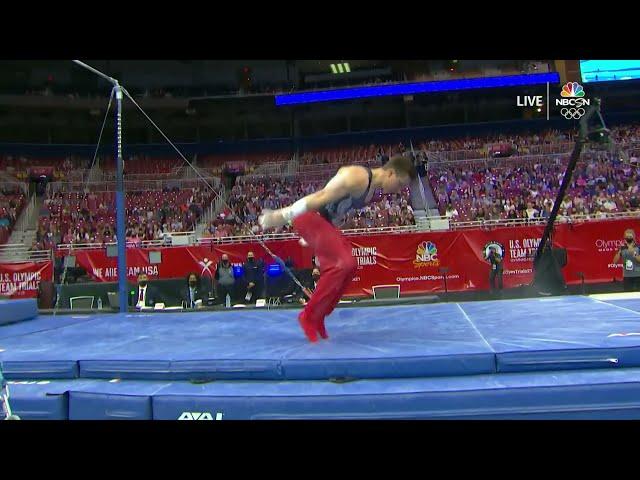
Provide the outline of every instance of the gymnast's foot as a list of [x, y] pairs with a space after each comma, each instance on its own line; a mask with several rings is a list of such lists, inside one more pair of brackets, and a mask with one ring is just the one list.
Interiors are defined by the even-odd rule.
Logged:
[[325, 339], [329, 339], [325, 326], [325, 318], [323, 317], [324, 318], [320, 319], [316, 326], [317, 331], [321, 338]]
[[299, 322], [306, 336], [310, 342], [314, 343], [318, 341], [315, 327], [310, 319], [308, 319], [306, 311], [302, 310], [298, 317]]

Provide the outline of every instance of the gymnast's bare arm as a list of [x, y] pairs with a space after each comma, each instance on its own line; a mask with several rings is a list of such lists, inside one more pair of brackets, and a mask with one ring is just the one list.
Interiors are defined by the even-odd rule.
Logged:
[[272, 211], [265, 209], [259, 219], [259, 224], [264, 228], [283, 226], [297, 216], [307, 211], [318, 211], [324, 206], [334, 201], [336, 201], [348, 195], [361, 193], [366, 187], [368, 180], [368, 173], [364, 168], [356, 166], [348, 166], [341, 168], [333, 178], [328, 182], [324, 188], [297, 201], [291, 206]]

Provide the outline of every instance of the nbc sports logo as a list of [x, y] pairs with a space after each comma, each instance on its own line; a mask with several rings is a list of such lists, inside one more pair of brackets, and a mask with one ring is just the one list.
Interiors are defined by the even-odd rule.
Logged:
[[428, 262], [437, 259], [437, 248], [435, 244], [429, 241], [430, 242], [422, 242], [418, 247], [416, 253], [416, 261], [424, 262]]
[[572, 97], [570, 98], [584, 97], [585, 93], [583, 87], [579, 83], [575, 82], [569, 82], [563, 86], [561, 93], [561, 97]]
[[561, 115], [568, 119], [579, 120], [587, 111], [582, 107], [590, 105], [590, 100], [585, 98], [585, 92], [583, 87], [577, 82], [567, 82], [562, 88], [560, 95], [562, 98], [556, 100], [556, 106], [564, 107], [560, 110]]
[[416, 250], [416, 258], [414, 262], [413, 261], [415, 267], [428, 266], [438, 266], [440, 263], [438, 257], [438, 252], [436, 244], [430, 241], [422, 241], [418, 246]]

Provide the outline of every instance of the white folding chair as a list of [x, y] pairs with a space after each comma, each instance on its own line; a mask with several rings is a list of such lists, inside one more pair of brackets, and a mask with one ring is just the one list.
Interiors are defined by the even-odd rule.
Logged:
[[73, 311], [73, 309], [93, 309], [94, 296], [80, 296], [76, 297], [70, 297], [70, 307]]
[[373, 294], [374, 299], [399, 299], [400, 295], [400, 284], [394, 284], [392, 285], [378, 285], [372, 286]]

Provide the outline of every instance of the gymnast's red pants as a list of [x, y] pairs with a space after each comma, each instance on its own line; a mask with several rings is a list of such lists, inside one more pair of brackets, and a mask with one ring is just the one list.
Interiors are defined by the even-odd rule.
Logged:
[[333, 310], [355, 274], [357, 267], [357, 263], [352, 254], [351, 244], [345, 239], [337, 228], [316, 212], [306, 212], [295, 219], [293, 223], [294, 230], [305, 240], [313, 251], [318, 261], [321, 274], [319, 282], [309, 301], [304, 308], [301, 319], [301, 323], [306, 334], [310, 341], [317, 341], [317, 336], [305, 327], [304, 321], [315, 327], [316, 331], [326, 338], [324, 327], [324, 320]]

